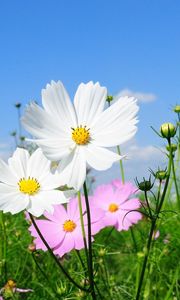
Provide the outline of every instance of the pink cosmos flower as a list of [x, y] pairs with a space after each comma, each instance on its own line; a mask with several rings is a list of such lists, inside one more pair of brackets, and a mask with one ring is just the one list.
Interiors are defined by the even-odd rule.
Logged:
[[[58, 255], [61, 257], [66, 253], [70, 252], [73, 248], [79, 250], [84, 248], [84, 243], [82, 233], [80, 218], [78, 203], [78, 198], [72, 198], [67, 205], [67, 209], [65, 209], [63, 205], [58, 205], [54, 206], [54, 214], [46, 213], [43, 215], [47, 218], [43, 220], [36, 220], [36, 223], [46, 241], [53, 250], [54, 254]], [[103, 212], [92, 205], [90, 209], [91, 211], [91, 231], [93, 236], [100, 230], [104, 227], [104, 223], [101, 221], [103, 217]], [[30, 228], [31, 235], [35, 237], [34, 243], [36, 244], [36, 249], [41, 249], [45, 251], [47, 250], [46, 246], [43, 243], [33, 225], [31, 225]], [[83, 218], [84, 220], [85, 230], [86, 236], [88, 231], [87, 226], [87, 214], [86, 214], [84, 197], [82, 197]]]
[[124, 230], [128, 230], [130, 226], [137, 223], [142, 217], [141, 213], [136, 211], [141, 205], [139, 200], [133, 196], [133, 195], [137, 189], [129, 182], [124, 184], [118, 180], [114, 180], [111, 184], [103, 185], [99, 186], [95, 191], [94, 195], [91, 200], [92, 201], [92, 205], [97, 207], [97, 208], [102, 210], [105, 214], [103, 219], [105, 226], [113, 226], [119, 231]]

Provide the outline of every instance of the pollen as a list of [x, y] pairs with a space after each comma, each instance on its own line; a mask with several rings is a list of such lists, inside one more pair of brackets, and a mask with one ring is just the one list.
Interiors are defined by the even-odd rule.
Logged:
[[19, 189], [22, 193], [32, 195], [36, 194], [39, 190], [40, 189], [40, 185], [37, 179], [32, 177], [33, 178], [29, 177], [27, 178], [29, 179], [21, 178], [18, 183]]
[[116, 212], [119, 208], [117, 204], [113, 203], [112, 202], [109, 206], [108, 210], [113, 213], [114, 212]]
[[63, 225], [63, 230], [67, 232], [73, 232], [76, 227], [76, 224], [71, 220], [66, 220]]
[[90, 138], [90, 134], [89, 129], [87, 129], [85, 125], [84, 127], [80, 126], [79, 128], [79, 126], [76, 128], [72, 128], [72, 138], [77, 145], [84, 145], [88, 143]]

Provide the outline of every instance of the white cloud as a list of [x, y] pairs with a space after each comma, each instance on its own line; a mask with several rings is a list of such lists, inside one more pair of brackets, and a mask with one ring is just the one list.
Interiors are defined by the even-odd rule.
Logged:
[[147, 93], [131, 91], [130, 89], [124, 89], [122, 90], [114, 97], [117, 98], [121, 96], [132, 96], [138, 99], [140, 102], [145, 103], [152, 102], [156, 100], [157, 98], [157, 96], [155, 94], [151, 93]]

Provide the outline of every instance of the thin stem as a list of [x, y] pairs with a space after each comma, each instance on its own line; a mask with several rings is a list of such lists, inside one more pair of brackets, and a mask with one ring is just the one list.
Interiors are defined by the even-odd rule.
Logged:
[[170, 175], [171, 169], [171, 160], [169, 157], [168, 169], [167, 173], [168, 173], [164, 188], [160, 201], [160, 202], [155, 215], [152, 217], [151, 222], [151, 227], [149, 237], [147, 242], [146, 251], [144, 259], [141, 273], [139, 283], [137, 292], [136, 297], [135, 299], [138, 300], [140, 296], [142, 286], [144, 278], [146, 268], [148, 259], [151, 246], [153, 235], [154, 230], [156, 226], [156, 222], [159, 216], [165, 197], [167, 190], [167, 189], [169, 182]]
[[6, 261], [7, 255], [7, 239], [6, 228], [3, 216], [3, 214], [4, 213], [0, 212], [0, 219], [3, 235], [2, 252], [3, 269], [4, 273], [4, 279], [6, 283], [8, 279], [7, 272], [7, 259]]
[[148, 199], [147, 192], [146, 190], [144, 193], [145, 194], [145, 198], [148, 209], [150, 217], [151, 218], [152, 218], [152, 214], [151, 210]]
[[89, 258], [89, 278], [91, 290], [91, 293], [93, 300], [96, 300], [96, 296], [94, 288], [94, 282], [93, 265], [92, 247], [92, 243], [91, 238], [92, 240], [91, 233], [91, 219], [89, 203], [87, 189], [86, 184], [85, 182], [83, 186], [85, 199], [87, 213], [88, 227], [88, 240]]
[[[41, 273], [48, 283], [50, 282], [49, 278], [48, 277], [41, 267], [36, 258], [33, 252], [32, 251], [33, 262], [34, 260], [35, 264]], [[56, 297], [57, 295], [59, 299], [59, 296], [54, 288], [51, 286], [53, 293], [55, 293]]]
[[156, 210], [158, 209], [161, 192], [162, 182], [162, 180], [159, 181], [158, 193], [157, 197]]
[[84, 288], [76, 282], [74, 280], [64, 268], [61, 264], [58, 258], [54, 254], [52, 250], [47, 242], [44, 238], [39, 229], [32, 215], [32, 214], [29, 213], [29, 215], [33, 225], [35, 228], [42, 241], [48, 250], [50, 254], [55, 261], [56, 263], [64, 274], [69, 280], [72, 283], [78, 288], [84, 291], [88, 292], [88, 290]]
[[175, 187], [177, 200], [177, 202], [180, 210], [180, 197], [178, 189], [176, 174], [175, 169], [173, 155], [171, 145], [171, 140], [169, 140], [169, 145], [170, 149], [169, 153], [171, 161], [172, 166], [172, 170]]
[[81, 194], [79, 190], [77, 194], [78, 198], [78, 203], [80, 216], [80, 220], [82, 233], [84, 244], [86, 257], [88, 266], [89, 269], [89, 257], [87, 244], [86, 237], [85, 229], [84, 224], [83, 213], [81, 199]]
[[[118, 162], [120, 163], [120, 169], [122, 182], [124, 185], [125, 181], [125, 177], [124, 170], [123, 166], [122, 159]], [[121, 155], [120, 146], [117, 146], [117, 152], [120, 156]]]
[[143, 282], [145, 272], [148, 258], [150, 250], [153, 234], [155, 227], [156, 221], [154, 220], [151, 225], [150, 233], [149, 236], [146, 249], [146, 253], [144, 259], [141, 273], [139, 283], [137, 292], [136, 297], [135, 299], [138, 300], [140, 295], [141, 289]]

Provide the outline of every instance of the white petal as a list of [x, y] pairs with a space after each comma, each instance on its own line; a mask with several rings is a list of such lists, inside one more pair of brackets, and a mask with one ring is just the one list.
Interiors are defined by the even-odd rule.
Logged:
[[0, 201], [0, 210], [3, 210], [4, 213], [9, 212], [12, 214], [14, 214], [19, 213], [19, 212], [24, 210], [27, 206], [29, 202], [29, 199], [27, 195], [22, 194], [18, 192], [17, 192], [13, 194], [7, 194], [5, 198]]
[[62, 138], [61, 140], [58, 136], [56, 139], [50, 139], [52, 138], [46, 139], [36, 139], [38, 140], [29, 139], [27, 140], [35, 142], [42, 150], [45, 156], [52, 161], [56, 161], [61, 159], [65, 157], [71, 153], [74, 147], [74, 143], [71, 138], [71, 134], [70, 132], [66, 139]]
[[0, 159], [0, 181], [9, 185], [16, 186], [18, 181], [18, 178], [10, 168], [4, 161]]
[[34, 216], [38, 217], [44, 213], [44, 211], [46, 211], [50, 213], [53, 213], [54, 209], [53, 205], [55, 204], [66, 203], [67, 201], [67, 199], [61, 191], [53, 190], [54, 191], [49, 191], [39, 192], [39, 193], [35, 195], [30, 197], [30, 203], [28, 207], [27, 206], [27, 211], [34, 215]]
[[70, 128], [66, 128], [66, 125], [55, 116], [53, 117], [39, 106], [35, 103], [33, 102], [26, 108], [24, 116], [21, 119], [23, 125], [27, 131], [28, 131], [34, 136], [38, 138], [45, 138], [45, 139], [49, 137], [52, 138], [62, 137], [66, 138], [67, 134], [67, 130], [70, 131]]
[[137, 130], [136, 126], [137, 120], [136, 116], [138, 109], [138, 107], [136, 103], [136, 99], [132, 97], [121, 97], [117, 102], [103, 112], [95, 123], [90, 129], [91, 137], [93, 143], [99, 146], [110, 147], [116, 146], [121, 144], [133, 137]]
[[51, 84], [47, 84], [46, 89], [42, 89], [42, 102], [45, 109], [53, 118], [55, 116], [69, 128], [78, 126], [77, 125], [77, 120], [74, 108], [72, 103], [66, 90], [63, 85], [60, 81], [57, 82], [51, 81]]
[[84, 152], [84, 146], [77, 146], [75, 150], [65, 159], [64, 159], [60, 162], [59, 167], [58, 169], [64, 179], [64, 183], [68, 185], [69, 187], [73, 187], [77, 190], [80, 190], [85, 180], [86, 176], [86, 164]]
[[105, 170], [111, 167], [113, 163], [123, 158], [123, 157], [113, 152], [103, 148], [99, 147], [96, 146], [90, 143], [89, 143], [85, 150], [85, 154], [87, 162], [91, 167], [97, 170]]
[[82, 83], [80, 84], [75, 95], [74, 102], [75, 107], [78, 118], [78, 125], [80, 125], [90, 127], [99, 115], [102, 113], [106, 99], [107, 95], [107, 89], [104, 87], [100, 87], [99, 83], [93, 84], [93, 82], [90, 82], [86, 84]]
[[43, 177], [48, 175], [50, 173], [50, 169], [51, 163], [43, 154], [41, 149], [39, 147], [31, 156], [28, 162], [28, 176], [33, 177], [34, 177], [39, 180], [40, 182]]
[[42, 192], [43, 191], [45, 191], [55, 189], [63, 185], [64, 185], [64, 180], [61, 174], [59, 174], [59, 172], [54, 173], [56, 174], [52, 174], [50, 173], [42, 178], [41, 177], [40, 183]]
[[12, 157], [10, 159], [9, 157], [8, 163], [10, 168], [18, 179], [25, 177], [26, 179], [27, 175], [27, 168], [28, 160], [30, 156], [27, 150], [22, 148], [17, 148]]

